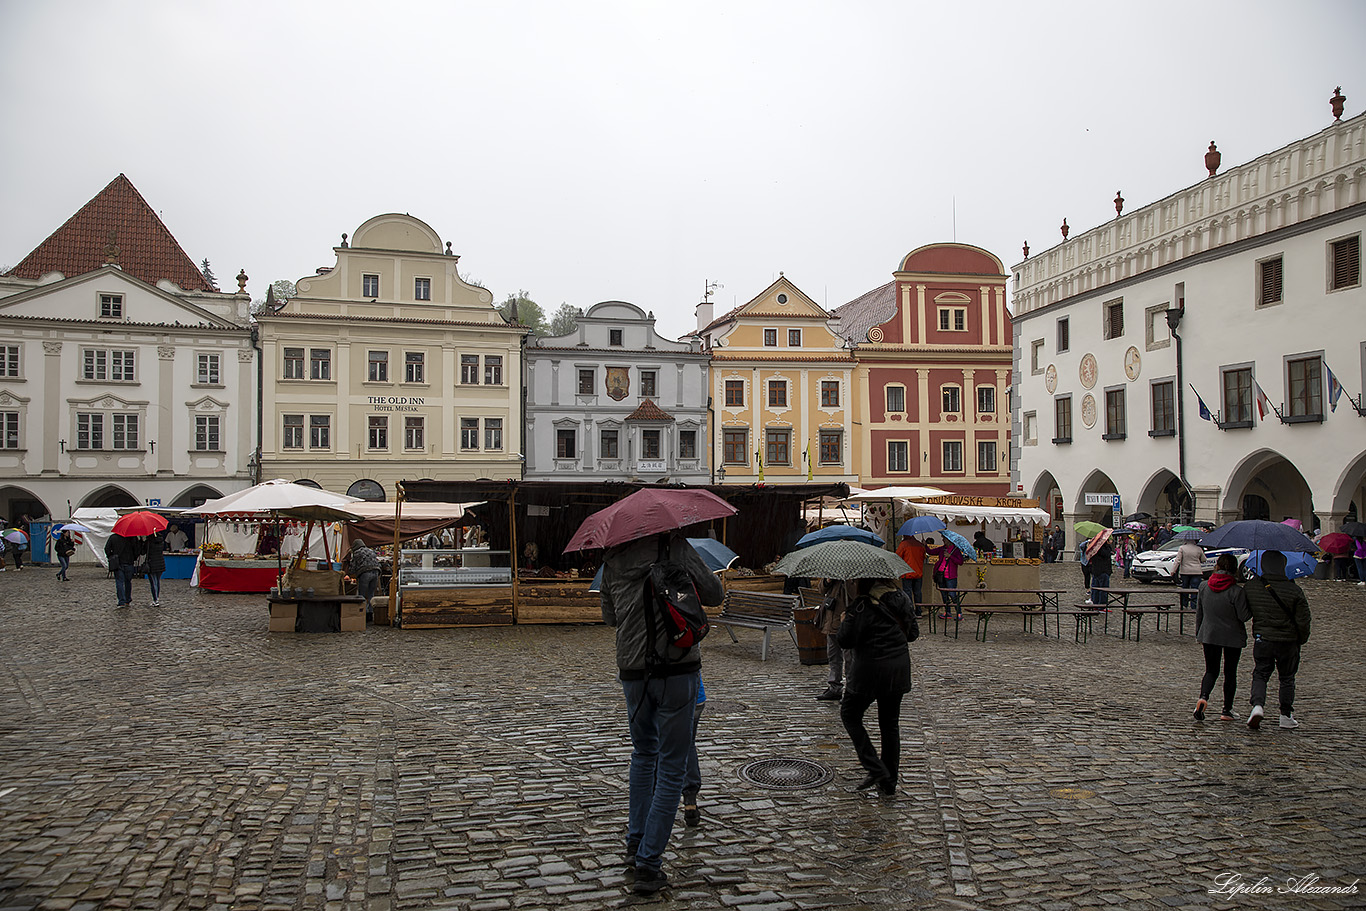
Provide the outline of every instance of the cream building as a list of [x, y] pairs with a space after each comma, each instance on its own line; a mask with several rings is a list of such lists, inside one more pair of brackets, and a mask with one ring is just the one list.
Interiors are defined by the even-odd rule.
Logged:
[[406, 214], [385, 214], [370, 219], [334, 249], [337, 264], [296, 282], [297, 296], [258, 315], [264, 367], [263, 477], [311, 481], [327, 489], [372, 499], [393, 499], [396, 481], [408, 479], [501, 479], [522, 477], [523, 418], [521, 408], [523, 327], [509, 324], [495, 308], [490, 291], [464, 282], [457, 272], [458, 258], [429, 225]]

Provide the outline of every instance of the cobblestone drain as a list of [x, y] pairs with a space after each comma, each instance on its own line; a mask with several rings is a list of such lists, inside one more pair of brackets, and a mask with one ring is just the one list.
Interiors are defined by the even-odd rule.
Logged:
[[[889, 801], [847, 791], [859, 775], [834, 705], [814, 702], [826, 668], [801, 667], [789, 641], [759, 663], [757, 636], [708, 639], [705, 675], [716, 709], [702, 720], [703, 827], [677, 828], [665, 865], [675, 885], [654, 902], [632, 898], [619, 862], [629, 752], [620, 690], [611, 677], [611, 631], [596, 626], [310, 635], [268, 634], [259, 596], [206, 596], [168, 582], [162, 608], [113, 609], [103, 579], [83, 576], [60, 588], [40, 569], [0, 577], [0, 854], [0, 908], [367, 909], [588, 909], [634, 905], [763, 911], [815, 908], [1202, 908], [1251, 906], [1209, 894], [1215, 875], [1232, 870], [1256, 878], [1319, 875], [1325, 884], [1346, 884], [1366, 870], [1362, 636], [1366, 597], [1335, 583], [1308, 583], [1316, 628], [1301, 670], [1298, 732], [1190, 720], [1189, 711], [1203, 664], [1192, 638], [1146, 630], [1140, 644], [1096, 634], [1086, 646], [1022, 633], [1003, 623], [987, 644], [927, 634], [913, 646], [916, 686], [904, 709], [901, 794]], [[832, 783], [787, 794], [750, 786], [737, 773], [747, 762], [780, 755], [814, 760], [836, 771]], [[1301, 894], [1287, 908], [1360, 908], [1360, 896]], [[1045, 584], [1073, 584], [1076, 566], [1045, 567]], [[1243, 718], [1252, 655], [1244, 653], [1238, 707]]]

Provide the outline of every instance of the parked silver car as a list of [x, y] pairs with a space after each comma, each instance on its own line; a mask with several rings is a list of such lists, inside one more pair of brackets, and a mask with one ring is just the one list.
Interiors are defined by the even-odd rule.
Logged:
[[[1173, 571], [1177, 561], [1177, 551], [1184, 542], [1173, 538], [1153, 550], [1142, 552], [1135, 557], [1130, 569], [1131, 576], [1142, 582], [1179, 582]], [[1213, 573], [1217, 559], [1221, 554], [1231, 553], [1237, 556], [1240, 569], [1250, 553], [1246, 550], [1237, 548], [1205, 549], [1203, 564], [1203, 574], [1206, 578]]]

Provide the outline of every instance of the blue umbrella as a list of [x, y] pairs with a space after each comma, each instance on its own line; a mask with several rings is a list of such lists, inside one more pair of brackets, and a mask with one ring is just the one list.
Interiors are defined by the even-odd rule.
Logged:
[[946, 524], [939, 517], [930, 515], [920, 515], [907, 520], [899, 529], [898, 534], [904, 536], [939, 531], [946, 528]]
[[834, 524], [807, 534], [797, 541], [796, 548], [800, 548], [815, 544], [836, 540], [853, 540], [881, 547], [885, 542], [877, 534], [862, 528], [841, 524]]
[[942, 530], [942, 534], [946, 540], [954, 546], [968, 559], [976, 560], [977, 554], [971, 543], [961, 535], [946, 528]]
[[1202, 536], [1201, 543], [1207, 549], [1232, 547], [1253, 550], [1277, 550], [1283, 552], [1317, 552], [1320, 548], [1309, 537], [1287, 525], [1263, 520], [1241, 520], [1225, 524]]
[[[726, 569], [738, 559], [738, 554], [725, 545], [713, 539], [707, 538], [687, 538], [688, 542], [696, 550], [703, 561], [712, 572], [720, 572]], [[600, 565], [589, 587], [589, 593], [602, 591], [604, 566]]]
[[[1309, 577], [1313, 575], [1317, 566], [1317, 558], [1312, 554], [1305, 552], [1293, 552], [1284, 554], [1286, 561], [1285, 574], [1290, 579]], [[1267, 552], [1263, 550], [1255, 550], [1249, 556], [1245, 565], [1255, 573], [1261, 575], [1262, 556]]]
[[63, 531], [70, 531], [74, 533], [90, 532], [91, 529], [79, 523], [66, 523], [54, 525], [51, 530], [51, 534], [54, 538], [59, 536]]

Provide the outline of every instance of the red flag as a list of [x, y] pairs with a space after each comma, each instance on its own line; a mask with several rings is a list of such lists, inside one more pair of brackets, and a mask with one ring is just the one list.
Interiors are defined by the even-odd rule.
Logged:
[[1258, 412], [1259, 418], [1264, 419], [1267, 413], [1275, 411], [1269, 398], [1254, 378], [1254, 383], [1257, 393], [1256, 404]]

